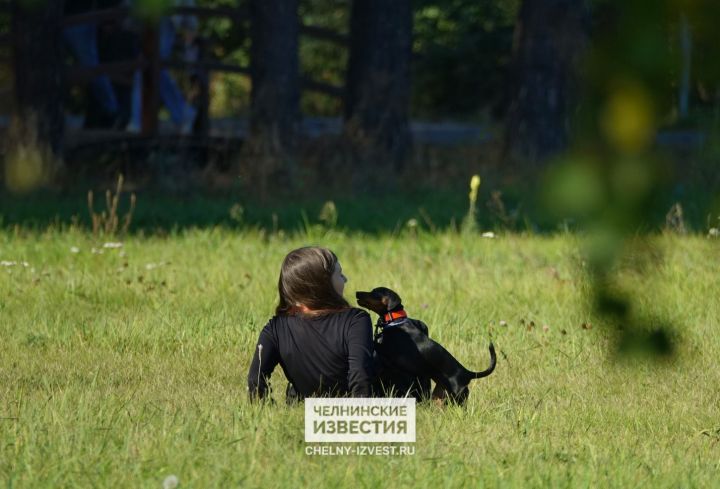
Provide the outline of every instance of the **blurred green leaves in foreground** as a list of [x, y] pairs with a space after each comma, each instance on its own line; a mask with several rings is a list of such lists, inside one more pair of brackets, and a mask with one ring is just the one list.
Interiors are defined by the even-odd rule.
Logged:
[[[652, 268], [661, 258], [661, 252], [650, 243], [651, 239], [640, 237], [654, 217], [650, 215], [653, 200], [673, 183], [671, 160], [655, 146], [657, 128], [677, 115], [677, 82], [683, 63], [678, 26], [683, 18], [690, 19], [694, 42], [720, 55], [720, 46], [713, 32], [720, 20], [720, 3], [700, 0], [610, 0], [595, 2], [594, 23], [590, 47], [581, 70], [584, 78], [580, 108], [574, 121], [574, 143], [568, 152], [557, 159], [545, 176], [543, 200], [546, 208], [556, 219], [571, 219], [585, 231], [584, 262], [592, 284], [592, 305], [597, 316], [616, 331], [616, 352], [659, 359], [672, 357], [682, 328], [676, 319], [657, 314], [644, 317], [635, 315], [633, 305], [643, 298]], [[717, 86], [720, 76], [703, 65], [694, 70], [694, 76], [704, 77], [703, 82]], [[681, 203], [673, 207], [680, 220], [670, 231], [683, 232]], [[622, 281], [628, 265], [640, 280], [629, 283]]]

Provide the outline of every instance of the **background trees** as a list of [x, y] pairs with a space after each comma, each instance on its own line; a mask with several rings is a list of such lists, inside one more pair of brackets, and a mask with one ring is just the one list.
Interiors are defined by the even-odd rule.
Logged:
[[258, 166], [261, 185], [265, 185], [267, 178], [288, 169], [297, 145], [300, 118], [299, 101], [300, 97], [298, 47], [299, 29], [297, 0], [252, 0], [250, 4], [251, 48], [250, 64], [252, 85], [250, 119], [250, 136], [247, 143], [247, 155], [260, 159]]
[[55, 154], [61, 152], [64, 126], [63, 105], [58, 102], [58, 97], [63, 91], [64, 84], [62, 40], [62, 32], [58, 19], [62, 17], [63, 9], [63, 1], [50, 2], [46, 5], [37, 2], [19, 1], [12, 5], [11, 33], [14, 45], [13, 62], [14, 84], [13, 111], [17, 132], [14, 137], [28, 142], [35, 139], [49, 146]]
[[358, 161], [362, 164], [371, 164], [386, 168], [383, 177], [387, 178], [388, 168], [398, 168], [406, 156], [410, 144], [409, 119], [410, 97], [410, 65], [412, 44], [412, 12], [410, 0], [396, 0], [392, 2], [381, 0], [353, 1], [350, 23], [350, 51], [347, 72], [344, 116], [345, 120], [345, 133]]
[[504, 152], [507, 158], [536, 162], [566, 149], [570, 131], [571, 118], [577, 104], [578, 90], [578, 79], [581, 59], [587, 48], [590, 24], [590, 8], [588, 0], [523, 0], [515, 28], [515, 42], [512, 65], [509, 78], [509, 106], [505, 129]]
[[[592, 91], [607, 81], [601, 65], [619, 69], [626, 58], [643, 62], [660, 53], [668, 60], [651, 83], [659, 98], [662, 124], [672, 126], [680, 113], [686, 126], [709, 118], [719, 103], [713, 29], [718, 7], [708, 0], [690, 3], [667, 0], [650, 15], [661, 26], [662, 35], [648, 37], [644, 23], [622, 3], [611, 0], [487, 0], [344, 1], [328, 0], [197, 0], [198, 8], [236, 9], [237, 16], [201, 16], [201, 35], [208, 40], [208, 56], [214, 63], [240, 67], [233, 73], [213, 72], [211, 79], [211, 116], [249, 120], [249, 131], [244, 150], [253, 159], [266, 158], [256, 166], [264, 180], [278, 172], [290, 175], [304, 143], [300, 135], [301, 117], [332, 116], [342, 121], [344, 138], [341, 150], [354, 168], [364, 168], [368, 174], [388, 175], [372, 165], [399, 170], [412, 148], [409, 120], [460, 121], [483, 126], [498, 137], [505, 149], [503, 163], [514, 160], [541, 168], [548, 157], [566, 148], [574, 126], [572, 120], [581, 105], [581, 83]], [[34, 12], [28, 3], [17, 0], [11, 16], [0, 15], [0, 30], [10, 30], [10, 18], [15, 26], [12, 74], [17, 90], [12, 96], [18, 114], [41, 113], [35, 132], [57, 152], [62, 147], [63, 119], [59, 101], [66, 100], [70, 108], [90, 103], [63, 87], [63, 64], [69, 60], [61, 38], [61, 2], [49, 2]], [[618, 31], [623, 42], [610, 46], [608, 59], [591, 58], [606, 32]], [[638, 0], [641, 10], [653, 2]], [[152, 4], [170, 4], [164, 0]]]

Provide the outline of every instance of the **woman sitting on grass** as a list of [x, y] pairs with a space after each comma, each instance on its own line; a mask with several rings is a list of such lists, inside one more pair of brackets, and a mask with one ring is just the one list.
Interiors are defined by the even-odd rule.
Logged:
[[369, 314], [363, 310], [351, 307], [343, 297], [344, 284], [347, 280], [335, 254], [328, 249], [317, 247], [305, 247], [290, 252], [283, 261], [278, 284], [279, 302], [274, 316], [261, 331], [248, 376], [249, 399], [264, 398], [268, 395], [268, 380], [278, 362], [288, 380], [287, 401], [320, 396], [336, 397], [350, 394], [354, 397], [370, 397], [374, 380], [372, 328]]

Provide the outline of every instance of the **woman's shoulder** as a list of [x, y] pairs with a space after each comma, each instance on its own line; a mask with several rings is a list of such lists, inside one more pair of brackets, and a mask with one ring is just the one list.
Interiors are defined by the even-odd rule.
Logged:
[[369, 315], [367, 311], [363, 309], [354, 307], [349, 307], [336, 312], [332, 315], [351, 317], [349, 318], [361, 317], [365, 317], [365, 316], [369, 318]]
[[359, 308], [352, 307], [348, 309], [351, 313], [353, 317], [361, 316], [364, 317], [370, 318], [369, 314], [366, 310]]
[[275, 314], [266, 322], [266, 327], [270, 327], [272, 328], [276, 327], [285, 323], [287, 323], [288, 318], [293, 317], [288, 315], [280, 314]]
[[347, 320], [345, 322], [349, 324], [360, 323], [366, 323], [372, 324], [371, 319], [369, 314], [366, 310], [353, 307], [351, 307], [343, 311], [344, 316]]
[[268, 321], [268, 326], [272, 328], [282, 327], [294, 322], [303, 322], [308, 321], [312, 323], [326, 323], [330, 324], [345, 323], [353, 323], [359, 321], [370, 321], [370, 315], [363, 309], [353, 307], [349, 307], [340, 310], [332, 311], [316, 316], [290, 315], [275, 315]]
[[288, 326], [288, 322], [293, 316], [284, 315], [280, 314], [275, 314], [268, 320], [263, 329], [269, 330], [275, 333], [278, 329], [282, 329]]
[[370, 316], [366, 310], [354, 307], [349, 307], [343, 309], [331, 312], [314, 318], [316, 320], [333, 322], [338, 321], [345, 323], [348, 323], [366, 319], [369, 320]]

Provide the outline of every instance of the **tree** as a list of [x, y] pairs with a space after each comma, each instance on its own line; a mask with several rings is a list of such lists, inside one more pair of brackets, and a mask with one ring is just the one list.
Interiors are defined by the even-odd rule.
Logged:
[[290, 170], [289, 166], [296, 146], [300, 119], [299, 100], [300, 99], [298, 46], [299, 26], [297, 0], [252, 0], [250, 4], [251, 14], [251, 77], [252, 81], [251, 98], [250, 137], [248, 141], [248, 151], [253, 155], [261, 157], [258, 168], [261, 185], [265, 186], [267, 179], [275, 173]]
[[410, 83], [410, 68], [412, 41], [412, 15], [411, 0], [355, 0], [352, 5], [350, 25], [350, 52], [347, 72], [345, 110], [345, 134], [353, 150], [357, 163], [365, 165], [389, 163], [399, 169], [407, 155], [411, 143], [409, 127]]
[[64, 72], [63, 73], [62, 30], [61, 21], [63, 13], [63, 1], [18, 0], [13, 3], [12, 22], [14, 45], [14, 68], [15, 82], [14, 113], [16, 136], [19, 144], [35, 144], [49, 148], [55, 156], [61, 155], [64, 129], [64, 117], [62, 100]]
[[510, 84], [510, 103], [507, 114], [504, 153], [510, 161], [521, 160], [532, 163], [537, 163], [565, 149], [568, 143], [570, 122], [577, 96], [577, 70], [579, 59], [586, 47], [589, 29], [589, 6], [587, 0], [523, 0], [516, 27], [514, 52]]
[[425, 117], [447, 117], [476, 118], [487, 109], [492, 109], [493, 114], [505, 109], [502, 104], [511, 54], [514, 27], [518, 12], [517, 0], [414, 0], [413, 65], [413, 113]]

